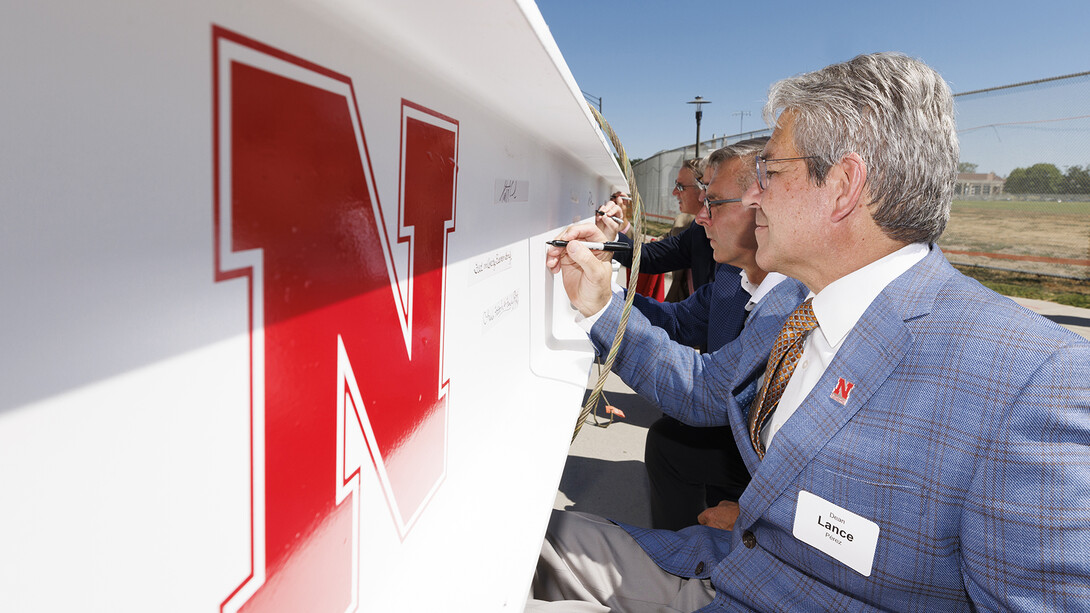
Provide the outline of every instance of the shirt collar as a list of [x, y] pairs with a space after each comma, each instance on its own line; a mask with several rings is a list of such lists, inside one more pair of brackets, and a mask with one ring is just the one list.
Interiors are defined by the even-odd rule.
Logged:
[[756, 293], [758, 286], [753, 283], [749, 280], [745, 270], [740, 268], [739, 273], [741, 278], [740, 283], [742, 289], [752, 296]]
[[925, 257], [929, 251], [929, 245], [925, 243], [912, 243], [833, 282], [816, 295], [810, 294], [813, 298], [812, 304], [820, 329], [830, 346], [836, 347], [841, 343], [877, 296], [884, 290], [887, 285]]
[[745, 307], [746, 311], [751, 311], [762, 298], [769, 293], [772, 289], [786, 278], [783, 274], [772, 272], [767, 273], [765, 277], [759, 285], [754, 285], [748, 278], [744, 270], [740, 270], [741, 282], [741, 287], [752, 296]]

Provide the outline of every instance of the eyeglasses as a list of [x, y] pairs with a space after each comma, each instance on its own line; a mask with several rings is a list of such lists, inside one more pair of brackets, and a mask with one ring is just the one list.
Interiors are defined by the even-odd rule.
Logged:
[[709, 219], [712, 218], [712, 207], [718, 207], [723, 204], [732, 203], [737, 203], [743, 200], [740, 198], [710, 200], [706, 197], [703, 201], [704, 207], [708, 215]]
[[767, 189], [769, 181], [767, 166], [767, 162], [779, 162], [812, 159], [816, 159], [818, 156], [807, 156], [783, 158], [765, 158], [761, 156], [756, 156], [757, 181], [761, 190]]
[[675, 181], [674, 188], [676, 191], [683, 192], [687, 187], [691, 188], [704, 189], [707, 187], [698, 180], [697, 179], [697, 184], [689, 185], [684, 185], [679, 182]]
[[697, 186], [700, 190], [705, 191], [707, 190], [708, 185], [703, 182], [700, 178], [694, 178], [694, 180]]

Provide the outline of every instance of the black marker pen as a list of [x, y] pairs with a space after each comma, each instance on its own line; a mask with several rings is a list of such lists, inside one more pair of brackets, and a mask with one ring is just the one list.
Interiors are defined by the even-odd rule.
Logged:
[[[597, 242], [577, 241], [592, 250], [615, 252], [629, 251], [633, 248], [629, 244], [622, 242], [617, 242], [613, 241], [607, 242]], [[561, 240], [546, 241], [547, 244], [558, 247], [565, 247], [569, 241]]]

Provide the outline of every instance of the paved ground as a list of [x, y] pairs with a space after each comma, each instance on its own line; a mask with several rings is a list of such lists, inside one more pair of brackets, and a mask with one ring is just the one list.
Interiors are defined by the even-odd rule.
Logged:
[[1019, 298], [1013, 298], [1016, 302], [1077, 333], [1090, 340], [1090, 309], [1080, 308], [1038, 300]]
[[[614, 375], [610, 373], [605, 388], [608, 403], [622, 409], [627, 417], [604, 428], [596, 427], [592, 420], [584, 425], [571, 448], [554, 507], [590, 512], [635, 525], [650, 526], [650, 514], [648, 506], [648, 485], [643, 460], [644, 443], [647, 427], [662, 414], [658, 409], [634, 393]], [[1083, 309], [1037, 300], [1015, 299], [1020, 304], [1090, 339], [1090, 309]], [[597, 380], [596, 371], [587, 385], [591, 388]], [[598, 421], [606, 423], [605, 416], [600, 416]]]

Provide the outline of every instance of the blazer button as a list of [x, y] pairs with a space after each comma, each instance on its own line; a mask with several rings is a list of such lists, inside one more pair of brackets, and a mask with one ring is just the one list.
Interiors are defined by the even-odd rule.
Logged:
[[745, 547], [752, 549], [756, 546], [757, 540], [754, 534], [750, 531], [746, 530], [743, 534], [742, 540]]
[[703, 561], [699, 562], [695, 569], [695, 574], [698, 575], [702, 574], [705, 568], [705, 565]]

